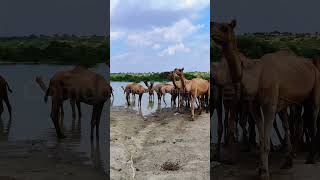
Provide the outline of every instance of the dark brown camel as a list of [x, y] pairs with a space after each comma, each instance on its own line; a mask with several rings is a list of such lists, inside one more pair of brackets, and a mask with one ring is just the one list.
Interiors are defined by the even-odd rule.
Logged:
[[100, 119], [102, 111], [105, 101], [110, 99], [112, 88], [107, 82], [102, 75], [98, 74], [87, 69], [82, 69], [76, 72], [56, 73], [51, 79], [45, 95], [45, 102], [50, 95], [52, 99], [52, 108], [51, 117], [55, 127], [58, 138], [65, 138], [60, 128], [59, 119], [59, 112], [61, 108], [62, 102], [67, 99], [71, 99], [77, 102], [82, 102], [93, 106], [92, 118], [91, 121], [91, 138], [93, 138], [94, 127], [96, 131], [96, 137], [99, 138], [99, 131]]

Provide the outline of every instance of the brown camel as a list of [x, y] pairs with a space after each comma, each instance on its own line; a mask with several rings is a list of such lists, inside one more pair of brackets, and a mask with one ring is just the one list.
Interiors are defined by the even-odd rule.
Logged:
[[[184, 75], [184, 71], [183, 73], [184, 68], [178, 69], [179, 68], [175, 68], [174, 71], [175, 74], [179, 76], [182, 83], [182, 86], [185, 91], [190, 95], [191, 111], [191, 119], [194, 120], [194, 105], [196, 98], [202, 95], [208, 95], [209, 93], [209, 88], [210, 84], [206, 80], [199, 78], [195, 78], [191, 80], [187, 80]], [[200, 107], [200, 112], [198, 113], [201, 113], [201, 108], [203, 107]]]
[[162, 96], [161, 91], [162, 86], [164, 86], [164, 84], [160, 83], [161, 84], [157, 84], [153, 86], [153, 90], [156, 92], [158, 101], [158, 104], [161, 104], [161, 100]]
[[[51, 79], [45, 97], [45, 101], [47, 101], [47, 97], [51, 95], [52, 101], [52, 108], [51, 117], [55, 127], [58, 138], [65, 138], [60, 128], [59, 119], [59, 114], [63, 100], [69, 99], [73, 99], [77, 102], [82, 102], [93, 106], [93, 109], [91, 123], [91, 139], [93, 136], [94, 128], [96, 131], [96, 137], [99, 138], [99, 131], [100, 119], [102, 111], [105, 101], [110, 100], [111, 92], [111, 87], [107, 82], [102, 75], [93, 72], [86, 69], [81, 69], [81, 71], [74, 72], [60, 73], [55, 74]], [[36, 79], [41, 80], [41, 77]]]
[[1, 76], [0, 77], [0, 118], [4, 110], [3, 104], [3, 100], [4, 101], [6, 105], [10, 116], [10, 121], [12, 118], [12, 109], [11, 105], [9, 101], [8, 94], [8, 90], [11, 94], [12, 92], [12, 91], [9, 86], [6, 80]]
[[124, 89], [124, 93], [126, 93], [126, 99], [129, 106], [130, 104], [130, 93], [134, 95], [136, 94], [140, 95], [139, 96], [138, 106], [141, 106], [141, 103], [142, 97], [144, 93], [148, 93], [149, 91], [149, 90], [145, 88], [141, 85], [138, 83], [130, 83], [132, 84], [128, 84], [125, 88], [122, 89]]
[[[211, 22], [212, 29], [211, 34], [215, 43], [222, 49], [222, 53], [227, 59], [233, 83], [241, 82], [247, 93], [255, 98], [256, 103], [253, 109], [258, 129], [260, 141], [260, 159], [261, 161], [259, 169], [260, 179], [269, 180], [269, 165], [268, 161], [270, 149], [270, 138], [271, 130], [276, 113], [293, 104], [304, 103], [307, 99], [311, 103], [313, 108], [312, 117], [312, 124], [315, 124], [312, 128], [312, 141], [314, 146], [316, 131], [316, 123], [319, 110], [320, 100], [320, 93], [319, 72], [311, 62], [304, 58], [290, 54], [281, 52], [272, 53], [264, 55], [261, 59], [261, 63], [255, 66], [251, 71], [260, 73], [253, 73], [260, 76], [253, 78], [249, 70], [244, 72], [236, 43], [234, 29], [236, 26], [236, 21], [234, 20], [229, 23], [219, 23]], [[312, 148], [307, 163], [314, 163], [314, 148]], [[263, 118], [260, 117], [260, 106], [263, 113]], [[248, 80], [243, 79], [251, 79], [252, 83], [248, 84]], [[289, 142], [291, 138], [287, 138]]]
[[171, 94], [171, 107], [174, 103], [176, 95], [175, 94], [175, 90], [174, 85], [170, 84], [165, 84], [161, 87], [160, 91], [163, 98], [163, 103], [164, 101], [165, 105], [167, 105], [165, 100], [165, 96], [167, 93]]

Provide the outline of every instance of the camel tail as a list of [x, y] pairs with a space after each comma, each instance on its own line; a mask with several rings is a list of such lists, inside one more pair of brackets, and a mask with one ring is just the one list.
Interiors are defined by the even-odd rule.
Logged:
[[39, 85], [43, 92], [45, 92], [45, 96], [44, 99], [45, 103], [47, 103], [49, 94], [50, 92], [50, 84], [48, 88], [46, 86], [42, 78], [40, 77], [36, 77], [36, 81], [38, 85]]
[[8, 83], [6, 81], [6, 86], [8, 91], [11, 93], [13, 92]]
[[43, 92], [46, 92], [47, 90], [47, 88], [42, 78], [40, 77], [36, 77], [36, 81], [38, 85], [39, 85]]

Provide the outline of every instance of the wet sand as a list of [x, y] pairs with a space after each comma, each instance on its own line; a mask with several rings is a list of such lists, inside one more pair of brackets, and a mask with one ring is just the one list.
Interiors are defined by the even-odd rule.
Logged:
[[2, 142], [0, 142], [0, 180], [45, 180], [86, 180], [88, 179], [103, 180], [107, 179], [105, 174], [91, 167], [93, 166], [85, 163], [90, 160], [82, 153], [75, 153], [69, 150], [63, 148], [51, 147], [47, 145], [46, 141], [41, 141], [34, 140], [30, 141]]
[[[190, 113], [179, 114], [170, 108], [164, 108], [152, 114], [145, 117], [135, 111], [128, 109], [124, 108], [112, 108], [111, 113], [111, 143], [111, 160], [111, 179], [128, 179], [151, 180], [155, 179], [159, 180], [164, 179], [177, 180], [182, 179], [189, 180], [196, 180], [209, 179], [209, 155], [210, 125], [209, 114], [204, 112], [200, 116], [196, 115], [195, 121], [190, 121]], [[171, 171], [163, 169], [163, 165], [167, 162], [178, 164], [178, 170]]]
[[[252, 152], [246, 152], [242, 151], [240, 145], [236, 145], [232, 148], [228, 147], [224, 147], [221, 151], [222, 152], [221, 156], [222, 162], [221, 164], [213, 161], [211, 165], [211, 180], [258, 180], [258, 169], [257, 171], [258, 163], [258, 151], [257, 149]], [[280, 169], [285, 159], [285, 153], [278, 151], [270, 153], [270, 165], [271, 180], [318, 180], [320, 177], [320, 163], [314, 164], [305, 164], [306, 153], [299, 153], [297, 157], [294, 160], [293, 168], [289, 169]], [[232, 152], [234, 152], [233, 157], [235, 157], [234, 164], [230, 164], [229, 162]], [[230, 150], [233, 149], [233, 151]]]

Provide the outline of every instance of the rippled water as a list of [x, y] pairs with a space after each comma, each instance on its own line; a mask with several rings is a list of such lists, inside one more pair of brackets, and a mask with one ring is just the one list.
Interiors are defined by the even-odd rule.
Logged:
[[[58, 65], [0, 65], [0, 73], [8, 82], [13, 92], [9, 97], [13, 110], [13, 118], [11, 123], [8, 122], [8, 115], [5, 105], [5, 110], [0, 121], [0, 131], [4, 129], [8, 129], [8, 134], [1, 138], [0, 140], [12, 141], [23, 140], [48, 140], [48, 146], [60, 148], [67, 148], [77, 152], [81, 152], [89, 159], [88, 163], [99, 169], [103, 174], [109, 167], [109, 163], [107, 160], [109, 156], [109, 149], [107, 146], [109, 139], [109, 135], [108, 131], [109, 125], [109, 110], [110, 102], [105, 103], [104, 109], [102, 113], [100, 128], [100, 141], [96, 141], [91, 144], [90, 137], [90, 124], [92, 109], [92, 107], [81, 102], [82, 116], [81, 121], [72, 118], [71, 107], [69, 101], [64, 101], [64, 108], [65, 112], [63, 129], [67, 138], [58, 142], [53, 124], [50, 117], [51, 103], [45, 104], [44, 99], [44, 94], [35, 82], [35, 76], [42, 76], [47, 84], [54, 73], [58, 71], [71, 69], [74, 66]], [[100, 64], [90, 70], [103, 74], [107, 79], [109, 72], [105, 64]]]
[[[114, 99], [112, 102], [112, 106], [115, 107], [123, 106], [125, 107], [131, 108], [143, 116], [148, 115], [161, 109], [162, 108], [166, 108], [171, 107], [171, 97], [170, 93], [165, 95], [165, 100], [167, 104], [166, 106], [162, 99], [161, 104], [158, 104], [158, 101], [156, 93], [154, 93], [154, 101], [149, 102], [149, 93], [147, 93], [143, 94], [141, 105], [141, 108], [138, 107], [138, 95], [136, 95], [136, 101], [130, 101], [133, 103], [128, 107], [127, 104], [125, 96], [125, 95], [121, 86], [125, 86], [131, 82], [111, 82], [111, 86], [113, 87], [114, 91]], [[159, 84], [156, 81], [154, 85]], [[144, 84], [140, 83], [142, 85], [146, 88]]]

